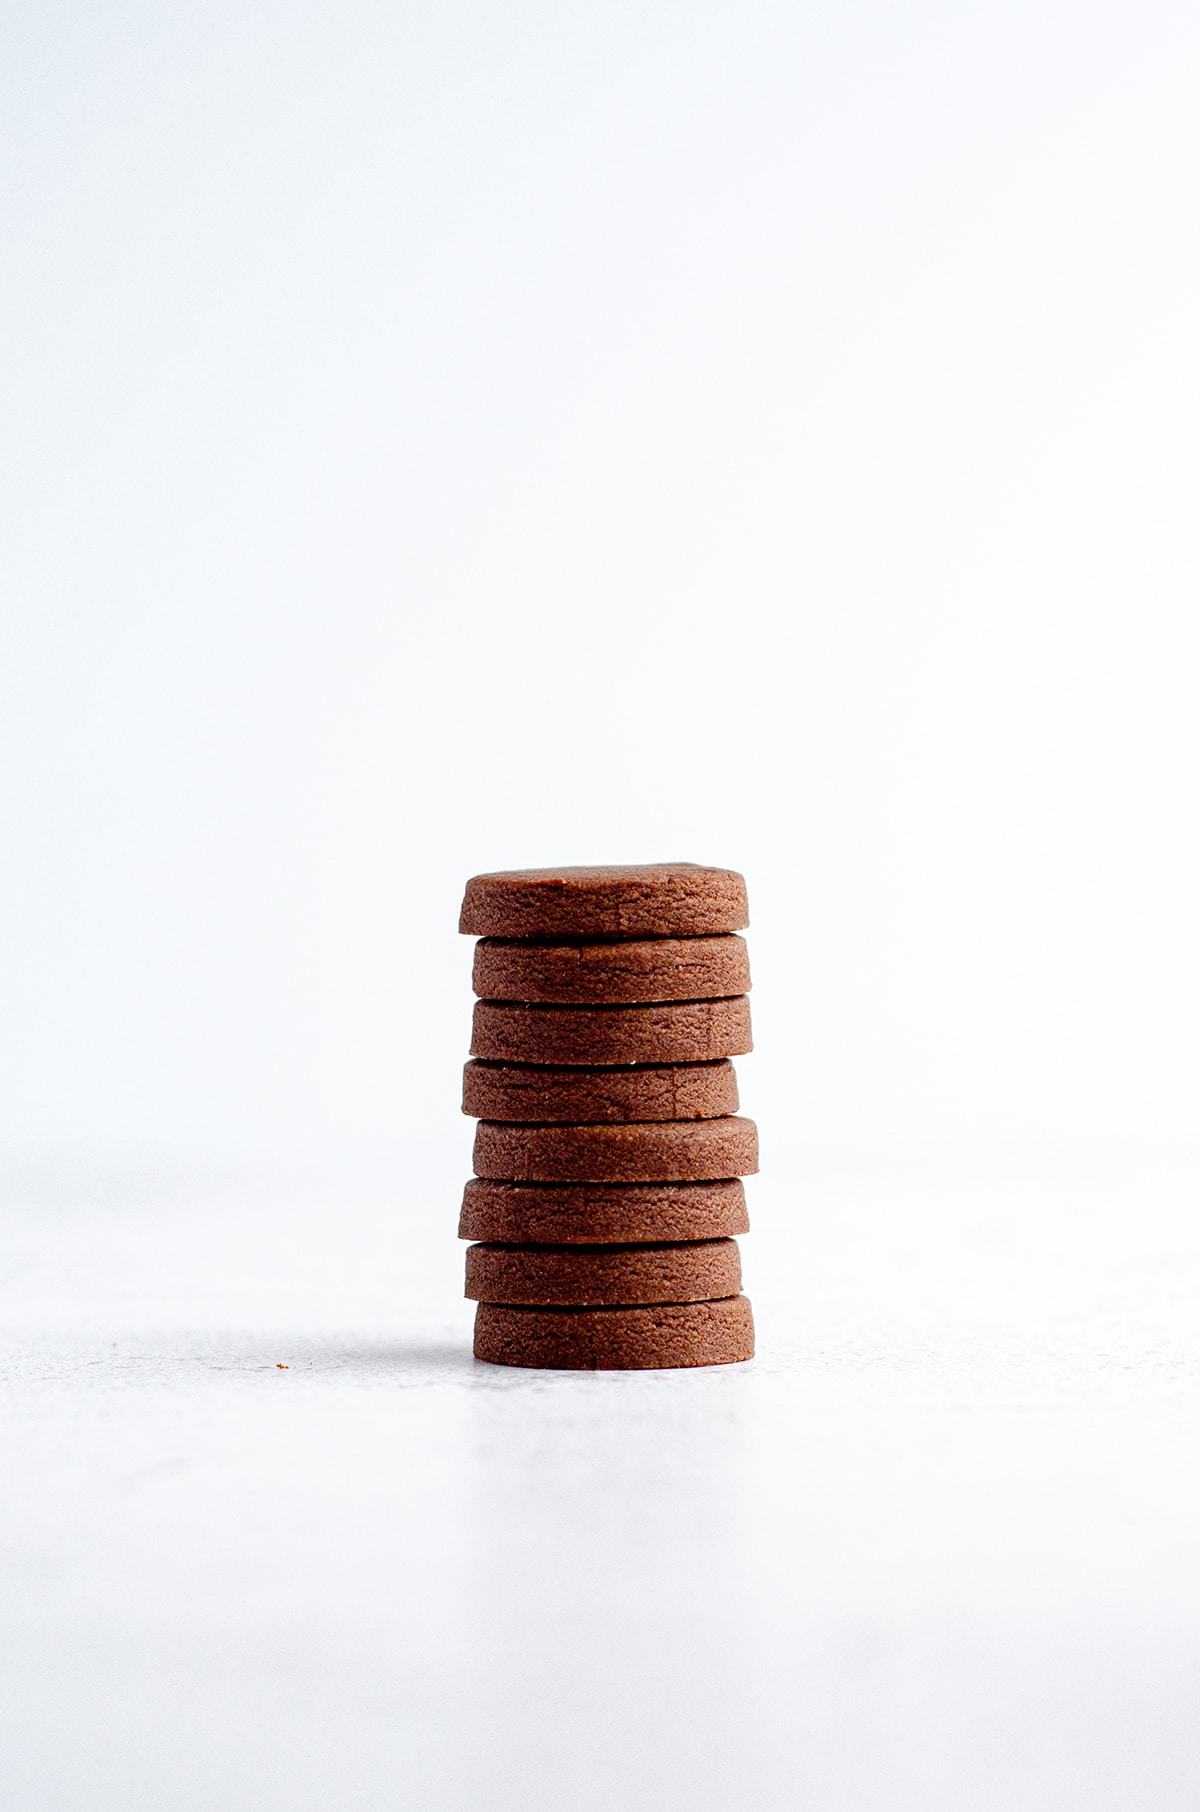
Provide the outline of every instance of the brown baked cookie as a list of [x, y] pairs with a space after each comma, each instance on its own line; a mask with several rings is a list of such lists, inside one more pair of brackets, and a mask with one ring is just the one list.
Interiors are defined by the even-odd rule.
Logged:
[[739, 1104], [735, 1069], [727, 1059], [705, 1064], [650, 1066], [613, 1066], [597, 1069], [493, 1064], [474, 1059], [464, 1066], [463, 1113], [492, 1121], [543, 1123], [643, 1122], [711, 1118], [735, 1113]]
[[688, 1063], [742, 1055], [752, 1050], [748, 998], [738, 998], [623, 1006], [565, 1006], [477, 1000], [474, 1010], [471, 1055], [509, 1063], [580, 1065]]
[[466, 1297], [491, 1303], [545, 1305], [632, 1305], [691, 1302], [736, 1295], [741, 1287], [740, 1257], [736, 1241], [727, 1239], [679, 1245], [585, 1246], [552, 1247], [485, 1244], [471, 1246], [466, 1253]]
[[621, 1182], [702, 1181], [751, 1174], [757, 1170], [757, 1133], [754, 1121], [732, 1115], [717, 1119], [635, 1124], [531, 1126], [481, 1121], [476, 1130], [473, 1167], [478, 1176], [515, 1181]]
[[484, 999], [544, 1003], [643, 1003], [728, 997], [745, 994], [751, 986], [746, 942], [740, 936], [726, 935], [708, 937], [664, 938], [618, 942], [559, 944], [483, 939], [475, 947], [473, 974], [474, 993]]
[[557, 1369], [651, 1369], [737, 1363], [754, 1356], [754, 1326], [749, 1299], [738, 1295], [711, 1301], [638, 1307], [580, 1308], [547, 1308], [481, 1303], [476, 1310], [474, 1349], [476, 1358], [498, 1364]]
[[738, 1178], [701, 1182], [675, 1182], [646, 1185], [521, 1183], [472, 1177], [465, 1186], [459, 1226], [459, 1238], [491, 1242], [569, 1244], [661, 1243], [717, 1239], [749, 1231], [743, 1184]]
[[460, 919], [460, 932], [482, 937], [596, 939], [708, 936], [738, 931], [749, 923], [744, 877], [732, 871], [685, 863], [623, 867], [568, 868], [504, 872], [475, 876], [467, 884]]

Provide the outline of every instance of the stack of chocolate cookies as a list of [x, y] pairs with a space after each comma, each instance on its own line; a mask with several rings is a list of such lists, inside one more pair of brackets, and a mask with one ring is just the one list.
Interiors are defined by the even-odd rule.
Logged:
[[748, 1227], [741, 1177], [758, 1169], [755, 1123], [740, 1116], [732, 1057], [751, 1050], [747, 948], [737, 932], [749, 923], [745, 883], [736, 872], [688, 864], [512, 872], [478, 876], [467, 883], [459, 930], [475, 937], [473, 1058], [465, 1066], [463, 1110], [480, 1119], [459, 1231], [468, 1240], [466, 1295], [477, 1300], [474, 1350], [477, 1358], [503, 1364], [570, 1369], [628, 1369], [733, 1363], [753, 1356], [751, 1305], [741, 1293], [737, 1235]]

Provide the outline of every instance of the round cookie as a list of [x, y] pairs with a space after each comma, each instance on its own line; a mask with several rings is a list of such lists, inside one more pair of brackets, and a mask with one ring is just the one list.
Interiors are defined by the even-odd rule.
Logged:
[[627, 938], [708, 936], [739, 931], [749, 923], [744, 877], [733, 871], [685, 863], [621, 867], [567, 868], [502, 872], [475, 876], [467, 883], [460, 919], [460, 932], [476, 936], [507, 938], [592, 938], [602, 940]]
[[459, 1226], [459, 1238], [491, 1242], [564, 1244], [659, 1243], [717, 1239], [749, 1231], [743, 1183], [738, 1178], [701, 1182], [675, 1182], [646, 1185], [521, 1183], [472, 1177], [465, 1186]]
[[471, 1055], [499, 1062], [553, 1065], [653, 1064], [699, 1062], [745, 1054], [752, 1049], [749, 1002], [744, 995], [729, 999], [619, 1006], [560, 1006], [477, 1000], [474, 1010]]
[[589, 1246], [548, 1247], [483, 1244], [470, 1246], [466, 1255], [466, 1298], [501, 1304], [562, 1305], [632, 1305], [709, 1300], [737, 1294], [741, 1287], [740, 1255], [735, 1239], [675, 1245]]
[[463, 1113], [492, 1121], [531, 1123], [589, 1123], [675, 1121], [718, 1117], [734, 1113], [739, 1105], [736, 1074], [728, 1059], [704, 1064], [656, 1066], [613, 1066], [597, 1069], [493, 1064], [473, 1059], [464, 1066]]
[[481, 1121], [476, 1130], [473, 1167], [479, 1177], [516, 1181], [619, 1182], [702, 1181], [751, 1174], [757, 1170], [757, 1133], [754, 1121], [734, 1115], [718, 1119], [634, 1124], [569, 1125], [522, 1125]]
[[554, 1369], [653, 1369], [737, 1363], [754, 1357], [754, 1328], [750, 1302], [743, 1294], [712, 1301], [637, 1307], [581, 1308], [546, 1308], [480, 1303], [475, 1314], [474, 1357], [491, 1363]]
[[727, 997], [745, 994], [751, 986], [747, 947], [741, 936], [725, 935], [562, 945], [483, 938], [474, 952], [473, 989], [479, 998], [537, 1003], [632, 1004]]

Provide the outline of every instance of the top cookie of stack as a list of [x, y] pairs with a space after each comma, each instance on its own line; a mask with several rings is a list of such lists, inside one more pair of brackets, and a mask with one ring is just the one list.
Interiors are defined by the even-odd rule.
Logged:
[[460, 933], [480, 937], [550, 940], [555, 938], [612, 940], [693, 937], [727, 934], [742, 930], [750, 923], [744, 877], [732, 871], [682, 863], [623, 867], [569, 868], [504, 872], [473, 877], [467, 884], [459, 924]]
[[[563, 869], [482, 875], [467, 883], [459, 930], [476, 937], [472, 1055], [464, 1074], [464, 1111], [480, 1118], [460, 1232], [489, 1243], [468, 1254], [468, 1293], [482, 1299], [476, 1341], [477, 1356], [529, 1364], [700, 1364], [747, 1357], [753, 1348], [749, 1306], [738, 1294], [737, 1247], [729, 1237], [747, 1226], [740, 1176], [757, 1168], [754, 1122], [738, 1117], [736, 1080], [728, 1058], [751, 1050], [746, 945], [736, 933], [749, 922], [744, 880], [734, 872], [687, 863], [641, 867]], [[653, 1305], [673, 1304], [670, 1340]], [[635, 1246], [645, 1253], [636, 1263], [619, 1252]]]

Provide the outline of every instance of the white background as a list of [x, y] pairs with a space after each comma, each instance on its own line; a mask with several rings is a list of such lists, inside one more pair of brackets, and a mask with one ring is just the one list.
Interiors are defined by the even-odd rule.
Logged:
[[[1200, 16], [1184, 5], [358, 4], [54, 5], [5, 8], [0, 45], [3, 162], [0, 1137], [18, 1392], [10, 1585], [22, 1607], [11, 1662], [29, 1698], [16, 1784], [24, 1806], [413, 1806], [636, 1805], [639, 1788], [704, 1804], [845, 1805], [1194, 1806], [1200, 1778], [1176, 1692], [1197, 1663], [1200, 1591], [1184, 1560], [1200, 1491], [1179, 1444], [1196, 1408], [1195, 1104], [1200, 1083], [1198, 577]], [[469, 1021], [469, 947], [454, 931], [464, 877], [493, 867], [664, 858], [737, 866], [750, 881], [757, 1054], [738, 1067], [765, 1149], [745, 1258], [764, 1358], [722, 1378], [497, 1387], [471, 1369], [453, 1221], [470, 1141], [456, 1104]], [[391, 1503], [400, 1555], [442, 1530], [423, 1609], [374, 1626], [330, 1556], [389, 1552], [365, 1503]], [[687, 1752], [633, 1716], [618, 1663], [646, 1603], [673, 1631], [671, 1653]], [[504, 1738], [554, 1652], [582, 1669], [540, 1792]], [[218, 1398], [226, 1364], [274, 1366], [282, 1339], [319, 1380], [273, 1446], [257, 1397]], [[687, 1567], [724, 1580], [709, 1633], [730, 1674], [704, 1672], [695, 1579], [659, 1561], [696, 1494], [711, 1510]], [[831, 1511], [793, 1526], [823, 1553], [820, 1593], [798, 1575], [785, 1511], [819, 1454]], [[457, 1764], [454, 1683], [471, 1665], [509, 1680]], [[541, 1534], [554, 1560], [499, 1585], [498, 1531]], [[361, 1711], [364, 1680], [415, 1709], [403, 1729]], [[267, 1558], [285, 1499], [306, 1540], [272, 1572]], [[80, 1728], [77, 1775], [55, 1775], [64, 1711]], [[643, 1489], [662, 1512], [645, 1546], [624, 1511]], [[391, 1502], [407, 1465], [435, 1481], [427, 1504]], [[346, 1425], [343, 1483], [307, 1490]], [[586, 1563], [569, 1538], [592, 1515], [609, 1534]], [[498, 1522], [452, 1510], [469, 1490], [496, 1495]], [[124, 1478], [154, 1482], [133, 1539]], [[575, 1446], [626, 1458], [599, 1485]], [[337, 1731], [287, 1772], [326, 1707]], [[557, 1620], [574, 1589], [587, 1600], [575, 1636]], [[830, 1705], [792, 1741], [798, 1702]], [[778, 1650], [780, 1606], [804, 1642]], [[728, 1747], [703, 1738], [728, 1704]]]

